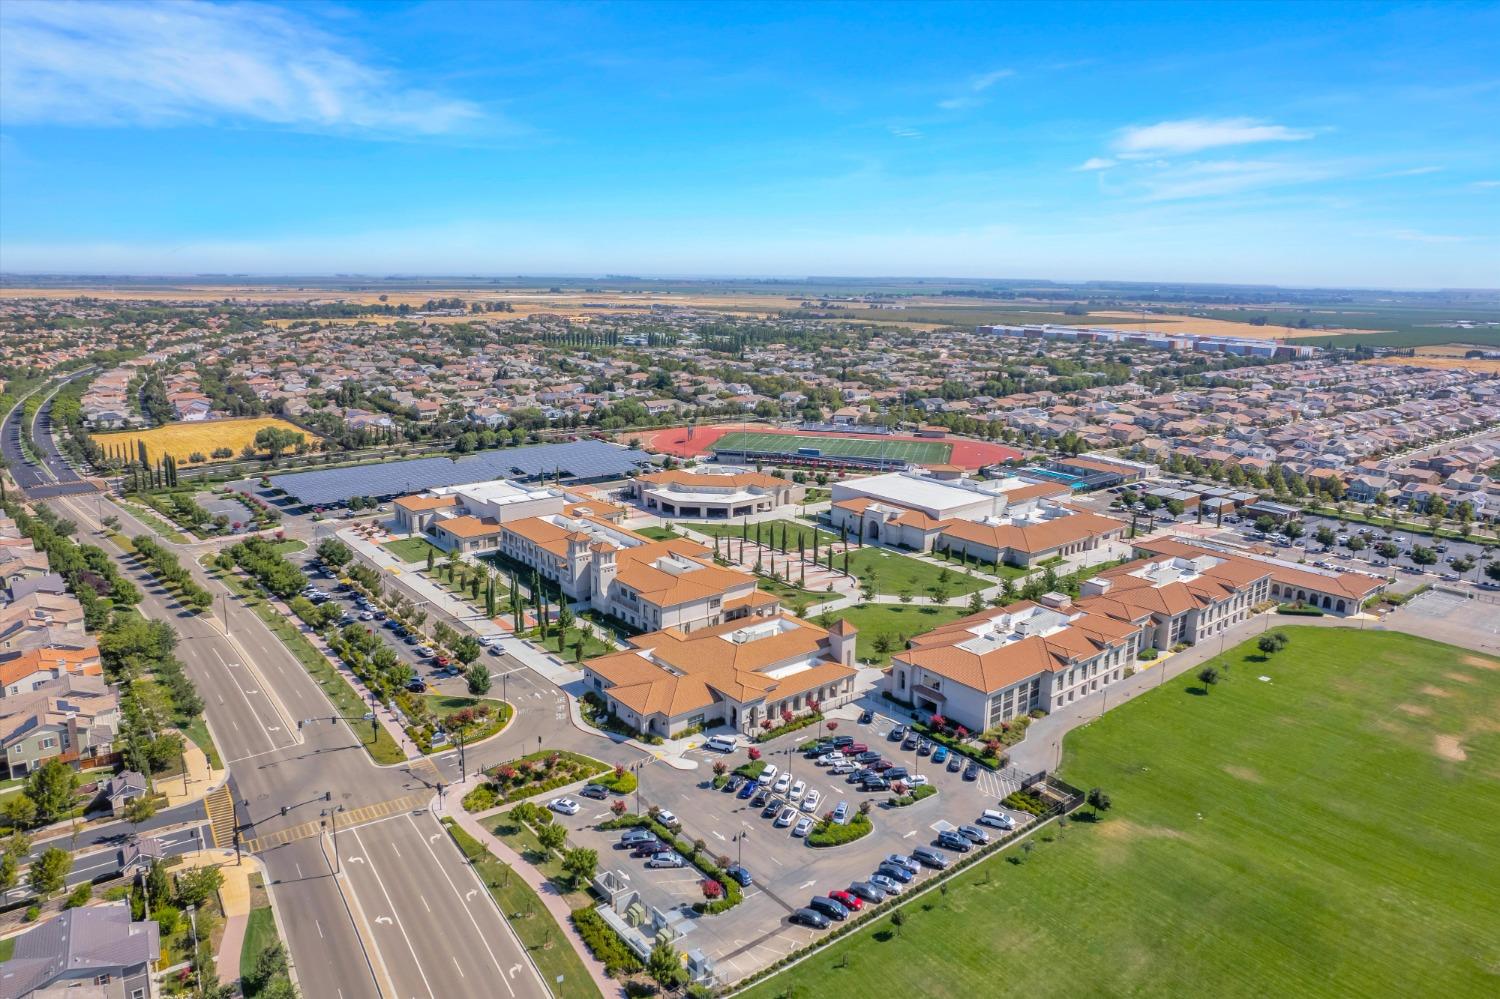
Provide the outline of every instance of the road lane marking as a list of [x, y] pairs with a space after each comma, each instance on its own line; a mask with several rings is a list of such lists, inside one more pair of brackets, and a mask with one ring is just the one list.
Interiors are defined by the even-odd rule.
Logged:
[[317, 930], [319, 934], [320, 939], [324, 939], [325, 936], [321, 928], [320, 922], [314, 917], [314, 923]]
[[[399, 918], [399, 913], [391, 899], [383, 881], [371, 865], [371, 872], [374, 876], [376, 883], [392, 912], [396, 913], [395, 924], [401, 933], [415, 964], [424, 986], [432, 999], [436, 999], [430, 984], [427, 980], [420, 960]], [[357, 827], [351, 830], [362, 851], [368, 852], [364, 846]], [[378, 922], [384, 917], [376, 917]]]

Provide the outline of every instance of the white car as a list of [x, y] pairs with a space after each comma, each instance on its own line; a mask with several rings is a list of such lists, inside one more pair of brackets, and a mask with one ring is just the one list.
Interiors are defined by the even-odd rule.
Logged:
[[819, 765], [832, 765], [840, 763], [845, 760], [844, 754], [839, 751], [832, 751], [819, 757], [815, 762]]
[[646, 863], [647, 868], [681, 868], [685, 866], [685, 860], [675, 852], [664, 852], [653, 855]]
[[783, 809], [774, 822], [775, 827], [785, 827], [790, 825], [796, 817], [796, 813], [792, 808], [788, 807]]
[[816, 788], [808, 791], [800, 806], [804, 812], [815, 813], [821, 800], [821, 793]]
[[681, 824], [679, 819], [671, 811], [665, 810], [659, 810], [656, 816], [658, 822], [670, 829], [678, 828]]
[[1010, 815], [996, 810], [986, 809], [977, 820], [977, 824], [990, 825], [1006, 831], [1013, 830], [1016, 825], [1015, 820]]
[[879, 874], [874, 874], [869, 879], [870, 882], [890, 895], [901, 895], [902, 887], [901, 883], [892, 878]]
[[553, 799], [548, 803], [548, 807], [554, 811], [570, 816], [576, 814], [580, 808], [579, 804], [575, 800], [563, 797]]
[[806, 837], [812, 828], [813, 819], [804, 817], [798, 821], [791, 834], [796, 837]]
[[479, 640], [480, 645], [485, 648], [490, 648], [499, 647], [502, 643], [501, 636], [491, 635], [481, 637]]
[[912, 787], [927, 785], [930, 781], [926, 774], [914, 774], [905, 779], [905, 783]]
[[777, 777], [773, 786], [773, 793], [780, 795], [786, 794], [791, 784], [791, 776], [788, 772]]
[[797, 780], [792, 785], [789, 792], [789, 797], [792, 802], [800, 802], [807, 792], [807, 788], [805, 782], [801, 780]]
[[757, 782], [763, 785], [771, 783], [776, 777], [779, 769], [773, 764], [768, 764], [762, 771], [757, 778]]

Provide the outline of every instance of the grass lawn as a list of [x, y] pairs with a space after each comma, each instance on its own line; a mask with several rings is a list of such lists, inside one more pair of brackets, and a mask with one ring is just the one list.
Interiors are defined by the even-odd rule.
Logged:
[[[242, 606], [250, 607], [271, 629], [320, 686], [338, 714], [347, 717], [361, 718], [368, 709], [363, 700], [338, 670], [311, 642], [299, 629], [298, 625], [282, 615], [262, 597], [251, 590], [250, 585], [238, 575], [212, 567], [208, 570], [242, 599]], [[405, 755], [384, 726], [355, 721], [347, 724], [375, 762], [382, 765], [403, 762]]]
[[271, 906], [256, 906], [251, 910], [247, 919], [240, 960], [239, 973], [242, 979], [247, 979], [253, 974], [258, 956], [278, 943], [279, 939]]
[[574, 627], [568, 629], [565, 636], [559, 636], [554, 625], [545, 640], [537, 639], [548, 650], [558, 653], [564, 660], [573, 661], [579, 658], [576, 651], [576, 643], [581, 637], [584, 641], [581, 659], [588, 659], [619, 650], [603, 640], [591, 630]]
[[16, 936], [0, 939], [0, 963], [9, 961], [12, 957], [15, 945]]
[[[513, 818], [506, 812], [498, 816], [489, 827], [495, 835], [518, 853], [549, 880], [556, 889], [557, 893], [572, 909], [587, 907], [592, 899], [588, 892], [573, 888], [571, 875], [564, 871], [559, 857], [544, 848], [535, 833], [523, 823]], [[601, 868], [606, 858], [601, 857]]]
[[757, 588], [780, 598], [783, 604], [794, 613], [800, 613], [807, 607], [838, 598], [842, 594], [802, 589], [792, 584], [771, 579], [760, 575], [757, 579]]
[[681, 534], [669, 528], [660, 526], [649, 526], [632, 529], [637, 533], [654, 540], [667, 540], [673, 537], [681, 537]]
[[[928, 588], [937, 582], [944, 569], [887, 549], [866, 546], [849, 551], [849, 571], [862, 581], [873, 577], [876, 593], [898, 595], [905, 589], [918, 596], [928, 596]], [[787, 533], [787, 549], [795, 554], [799, 539], [810, 556], [814, 535], [818, 537], [821, 556], [827, 543], [838, 541], [838, 535], [809, 525], [792, 521], [778, 520], [763, 523], [763, 538], [768, 544], [774, 536], [776, 546], [780, 546], [783, 526]], [[960, 596], [992, 585], [953, 568], [948, 570], [949, 596]], [[743, 531], [742, 524], [726, 522], [689, 524], [693, 530], [711, 536], [740, 539]], [[843, 554], [834, 557], [834, 569], [843, 570]], [[755, 524], [749, 528], [750, 540], [755, 539]]]
[[428, 549], [432, 550], [438, 563], [443, 562], [446, 553], [421, 537], [409, 537], [383, 543], [382, 546], [404, 562], [409, 563], [421, 562], [425, 565]]
[[[446, 719], [450, 715], [467, 708], [476, 707], [482, 704], [488, 706], [490, 711], [488, 723], [481, 727], [476, 727], [466, 739], [469, 744], [496, 734], [504, 728], [511, 716], [511, 707], [498, 699], [433, 694], [426, 694], [423, 699], [428, 709], [437, 717]], [[451, 745], [442, 748], [452, 749]]]
[[1407, 635], [1337, 629], [1283, 627], [1291, 645], [1263, 662], [1248, 644], [1219, 657], [1232, 674], [1205, 696], [1187, 675], [1115, 709], [1066, 737], [1063, 778], [1081, 787], [1100, 786], [1113, 796], [1113, 808], [1098, 825], [1076, 820], [1018, 865], [994, 859], [960, 875], [946, 893], [910, 905], [899, 936], [886, 919], [748, 993], [754, 997], [839, 995], [875, 980], [893, 995], [927, 994], [935, 981], [950, 995], [993, 995], [998, 982], [1024, 982], [1027, 995], [1239, 996], [1494, 995], [1500, 952], [1493, 914], [1500, 903], [1500, 866], [1494, 862], [1493, 831], [1500, 819], [1499, 661]]
[[[488, 888], [512, 928], [531, 954], [544, 978], [557, 996], [566, 999], [601, 996], [585, 966], [565, 937], [566, 929], [559, 927], [532, 888], [487, 850], [485, 846], [454, 824], [451, 819], [444, 819], [443, 823], [475, 871]], [[562, 985], [555, 984], [560, 976]]]
[[213, 769], [223, 769], [223, 764], [203, 718], [200, 716], [193, 719], [185, 726], [179, 724], [180, 730], [203, 751]]
[[941, 625], [967, 615], [967, 608], [892, 604], [863, 604], [830, 612], [834, 619], [844, 618], [857, 627], [857, 656], [883, 666], [889, 663], [892, 652], [878, 653], [874, 647], [877, 636], [883, 634], [891, 636], [891, 651], [903, 649], [906, 639], [932, 630]]
[[283, 555], [295, 553], [305, 550], [307, 546], [305, 542], [298, 539], [285, 539], [276, 543], [273, 547], [275, 552]]

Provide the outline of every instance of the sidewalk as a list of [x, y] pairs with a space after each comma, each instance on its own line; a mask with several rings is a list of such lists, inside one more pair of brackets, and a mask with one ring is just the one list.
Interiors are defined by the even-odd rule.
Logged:
[[164, 795], [167, 800], [163, 808], [168, 809], [202, 798], [224, 782], [227, 776], [226, 770], [216, 770], [211, 767], [205, 754], [194, 742], [184, 737], [182, 755], [187, 766], [182, 779], [171, 777], [157, 782], [156, 791]]
[[244, 855], [242, 864], [235, 864], [235, 852], [231, 849], [215, 849], [182, 855], [179, 870], [189, 868], [218, 867], [224, 879], [218, 894], [225, 918], [225, 928], [216, 957], [219, 982], [222, 986], [238, 981], [241, 955], [251, 907], [250, 875], [259, 873], [266, 879], [259, 860], [248, 854]]
[[462, 784], [452, 787], [444, 797], [444, 803], [434, 803], [433, 811], [438, 815], [451, 817], [459, 827], [479, 841], [499, 860], [525, 881], [537, 894], [553, 919], [558, 923], [562, 935], [578, 956], [602, 994], [608, 997], [621, 997], [625, 994], [622, 985], [605, 975], [604, 966], [591, 953], [573, 929], [570, 917], [572, 912], [545, 877], [458, 805], [452, 812], [446, 811], [446, 801], [461, 802], [463, 795], [477, 783], [477, 779], [471, 777]]

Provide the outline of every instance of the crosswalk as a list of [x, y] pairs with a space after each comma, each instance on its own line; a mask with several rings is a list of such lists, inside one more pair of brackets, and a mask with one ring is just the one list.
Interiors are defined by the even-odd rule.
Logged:
[[206, 813], [210, 823], [210, 831], [215, 848], [227, 848], [233, 845], [235, 822], [233, 798], [226, 784], [219, 787], [206, 796], [204, 801]]
[[[402, 812], [407, 812], [427, 807], [432, 797], [431, 792], [423, 791], [406, 796], [356, 808], [340, 813], [337, 820], [340, 828], [356, 826]], [[324, 827], [324, 821], [320, 818], [245, 841], [246, 848], [255, 853], [318, 835]]]

